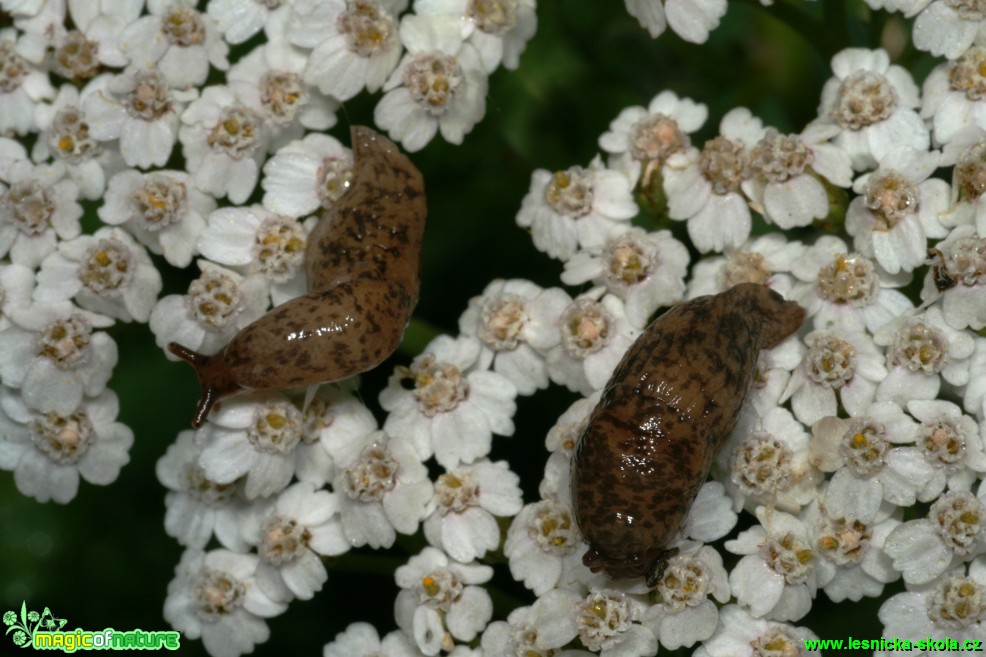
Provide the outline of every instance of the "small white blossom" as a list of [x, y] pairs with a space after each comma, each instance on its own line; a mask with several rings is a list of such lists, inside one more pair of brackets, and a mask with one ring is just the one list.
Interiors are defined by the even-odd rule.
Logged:
[[[516, 410], [516, 387], [507, 378], [488, 369], [490, 358], [483, 358], [479, 339], [465, 336], [455, 339], [448, 336], [439, 336], [407, 367], [399, 367], [390, 378], [387, 386], [380, 394], [380, 404], [389, 414], [382, 428], [392, 436], [401, 436], [409, 440], [423, 460], [433, 455], [444, 468], [452, 468], [461, 463], [471, 463], [489, 453], [493, 434], [509, 436], [514, 433], [513, 416]], [[413, 388], [407, 389], [402, 384], [403, 380], [413, 382]]]
[[625, 230], [627, 223], [640, 211], [633, 198], [631, 181], [621, 172], [604, 168], [597, 157], [587, 168], [576, 166], [554, 172], [538, 169], [532, 175], [530, 191], [524, 198], [516, 219], [519, 226], [530, 229], [535, 247], [556, 259], [569, 260], [579, 247], [590, 249], [601, 249], [609, 238]]
[[633, 184], [640, 182], [643, 187], [648, 185], [652, 173], [661, 169], [670, 156], [692, 148], [688, 135], [700, 129], [708, 117], [708, 108], [687, 98], [680, 98], [671, 91], [663, 91], [653, 98], [647, 108], [636, 106], [626, 108], [610, 123], [609, 130], [599, 137], [599, 145], [602, 150], [615, 156], [620, 161], [617, 168], [626, 170]]
[[493, 463], [483, 460], [471, 465], [462, 465], [439, 476], [435, 484], [436, 507], [423, 523], [424, 534], [430, 544], [439, 548], [456, 560], [466, 562], [482, 557], [487, 551], [495, 549], [500, 543], [500, 530], [494, 516], [511, 517], [522, 509], [522, 499], [519, 478], [504, 461]]
[[118, 173], [111, 179], [102, 204], [97, 211], [101, 220], [108, 225], [125, 225], [135, 237], [153, 253], [163, 256], [174, 267], [185, 268], [191, 263], [199, 236], [205, 228], [205, 218], [215, 209], [216, 203], [212, 197], [195, 188], [189, 175], [183, 171], [160, 170], [149, 173], [128, 169]]
[[891, 274], [911, 271], [925, 262], [928, 238], [937, 239], [945, 237], [948, 232], [937, 217], [948, 208], [950, 193], [948, 184], [941, 180], [929, 177], [939, 165], [939, 154], [935, 152], [918, 151], [908, 146], [891, 149], [879, 161], [879, 166], [875, 171], [859, 177], [852, 185], [858, 195], [850, 204], [846, 214], [846, 230], [854, 239], [854, 247], [864, 255], [875, 259], [884, 270]]
[[625, 0], [627, 11], [655, 38], [663, 32], [668, 24], [683, 40], [694, 43], [704, 43], [708, 38], [710, 32], [718, 26], [721, 18], [725, 15], [727, 8], [727, 0]]
[[156, 463], [157, 478], [168, 490], [165, 499], [166, 512], [164, 521], [166, 533], [174, 538], [183, 546], [203, 549], [214, 535], [224, 547], [239, 552], [248, 552], [248, 545], [242, 534], [242, 520], [248, 508], [243, 492], [243, 480], [239, 479], [231, 483], [219, 484], [207, 478], [198, 462], [202, 447], [196, 439], [193, 430], [183, 430]]
[[953, 166], [950, 207], [938, 217], [943, 225], [951, 227], [966, 224], [975, 224], [980, 232], [986, 232], [986, 187], [980, 182], [986, 178], [986, 130], [975, 125], [967, 125], [959, 130], [942, 150], [941, 166]]
[[156, 65], [173, 88], [181, 89], [204, 84], [208, 76], [210, 64], [220, 70], [226, 70], [229, 65], [227, 60], [228, 46], [222, 39], [212, 18], [197, 11], [190, 0], [147, 0], [149, 14], [139, 18], [124, 29], [119, 38], [120, 48], [133, 64], [140, 66]]
[[977, 331], [986, 327], [986, 297], [981, 286], [986, 285], [986, 238], [981, 237], [973, 225], [960, 225], [953, 229], [946, 238], [929, 250], [931, 267], [924, 281], [920, 297], [927, 303], [940, 302], [945, 321], [955, 329], [970, 328]]
[[822, 92], [819, 114], [821, 122], [837, 124], [842, 129], [834, 138], [834, 143], [842, 148], [850, 155], [854, 169], [861, 170], [874, 166], [888, 152], [897, 146], [908, 145], [917, 150], [927, 150], [930, 142], [929, 131], [915, 109], [919, 106], [919, 93], [910, 73], [898, 65], [891, 65], [888, 53], [881, 49], [846, 48], [832, 57], [833, 78], [827, 81]]
[[752, 617], [746, 609], [730, 603], [719, 611], [719, 623], [713, 636], [707, 640], [693, 653], [693, 657], [764, 657], [776, 655], [789, 655], [820, 656], [820, 652], [816, 650], [808, 651], [805, 646], [805, 640], [817, 640], [818, 636], [808, 629]]
[[486, 73], [491, 73], [502, 63], [505, 68], [512, 70], [518, 68], [520, 56], [538, 26], [535, 10], [535, 0], [495, 0], [491, 2], [484, 0], [415, 0], [414, 11], [421, 15], [450, 15], [465, 20], [464, 36], [476, 49]]
[[563, 503], [546, 499], [525, 506], [514, 518], [508, 531], [503, 550], [509, 561], [511, 575], [530, 589], [539, 597], [570, 577], [570, 571], [585, 569], [581, 562], [582, 541], [569, 506]]
[[428, 477], [428, 470], [406, 438], [392, 438], [382, 431], [374, 431], [357, 439], [337, 433], [338, 437], [347, 441], [346, 450], [353, 455], [348, 459], [337, 456], [338, 472], [333, 483], [333, 489], [339, 494], [338, 503], [342, 527], [348, 541], [355, 547], [366, 545], [376, 548], [392, 546], [397, 533], [412, 534], [416, 532], [422, 519], [429, 513], [434, 488]]
[[365, 87], [371, 93], [376, 92], [395, 68], [402, 52], [396, 17], [406, 5], [406, 0], [296, 0], [293, 15], [286, 34], [294, 45], [312, 49], [304, 75], [305, 81], [341, 101], [349, 100]]
[[[959, 567], [928, 586], [917, 588], [896, 594], [884, 601], [878, 613], [880, 619], [884, 626], [884, 636], [915, 637], [927, 637], [937, 642], [944, 642], [945, 638], [967, 650], [977, 643], [981, 644], [986, 633], [986, 558], [980, 558], [968, 564], [968, 571]], [[879, 657], [892, 657], [897, 652], [878, 652]], [[935, 652], [929, 646], [927, 654]]]
[[75, 26], [93, 46], [94, 55], [100, 63], [110, 67], [125, 67], [129, 58], [120, 50], [120, 35], [125, 28], [138, 19], [145, 6], [145, 0], [68, 0], [68, 10]]
[[300, 443], [303, 431], [301, 413], [283, 396], [274, 394], [262, 395], [256, 394], [237, 398], [224, 402], [221, 409], [212, 411], [207, 429], [201, 430], [208, 441], [204, 447], [199, 462], [206, 477], [212, 481], [221, 484], [231, 483], [246, 475], [245, 492], [248, 499], [267, 496], [280, 492], [287, 486], [294, 474], [298, 460], [296, 449]]
[[596, 652], [602, 657], [651, 657], [657, 653], [658, 641], [651, 627], [640, 622], [645, 616], [647, 605], [641, 597], [606, 588], [593, 590], [577, 605], [574, 615], [577, 633], [582, 644], [591, 651]]
[[898, 527], [887, 537], [884, 549], [894, 561], [894, 568], [900, 571], [906, 584], [928, 584], [954, 565], [986, 552], [986, 485], [980, 485], [980, 492], [977, 497], [968, 491], [948, 491], [932, 504], [925, 518], [906, 522]]
[[310, 600], [322, 587], [329, 576], [320, 557], [341, 555], [351, 548], [343, 533], [338, 516], [338, 494], [323, 490], [316, 490], [314, 485], [308, 482], [298, 482], [284, 490], [261, 513], [256, 510], [245, 524], [244, 535], [248, 542], [256, 547], [261, 560], [257, 574], [258, 585], [273, 597], [282, 597], [285, 589], [298, 599]]
[[907, 411], [920, 421], [915, 442], [925, 458], [935, 469], [935, 475], [924, 491], [924, 496], [937, 495], [947, 486], [949, 490], [970, 490], [977, 478], [986, 473], [986, 456], [983, 439], [979, 427], [974, 419], [962, 413], [960, 408], [951, 402], [936, 399], [932, 400], [912, 400], [907, 403]]
[[941, 64], [930, 72], [924, 83], [924, 102], [921, 114], [933, 125], [935, 141], [939, 144], [949, 144], [960, 135], [964, 128], [975, 126], [986, 130], [986, 115], [983, 111], [981, 101], [986, 92], [986, 78], [983, 74], [981, 67], [986, 64], [986, 47], [975, 46], [953, 61]]
[[426, 655], [437, 655], [440, 649], [449, 650], [454, 644], [453, 638], [465, 642], [471, 641], [484, 630], [492, 616], [493, 608], [489, 593], [481, 586], [492, 578], [493, 570], [490, 566], [476, 563], [460, 563], [450, 560], [441, 550], [426, 546], [421, 552], [395, 571], [395, 580], [401, 588], [394, 605], [397, 624], [408, 636], [413, 636], [419, 649]]
[[181, 115], [182, 125], [179, 132], [187, 167], [199, 188], [217, 197], [228, 196], [231, 203], [240, 204], [246, 201], [255, 187], [269, 138], [268, 129], [259, 110], [240, 101], [228, 86], [209, 86]]
[[736, 248], [727, 250], [723, 256], [706, 257], [695, 263], [688, 281], [687, 300], [703, 295], [720, 293], [742, 282], [751, 282], [761, 284], [787, 297], [795, 279], [788, 273], [793, 264], [800, 259], [806, 247], [798, 241], [791, 241], [782, 233], [769, 233], [745, 242]]
[[381, 639], [373, 626], [364, 622], [356, 622], [349, 625], [346, 630], [338, 634], [333, 641], [325, 645], [323, 651], [323, 657], [418, 657], [422, 655], [414, 644], [413, 640], [400, 630], [393, 631]]
[[0, 31], [0, 134], [7, 135], [13, 133], [24, 135], [37, 129], [35, 110], [38, 103], [55, 97], [55, 90], [50, 81], [47, 72], [37, 66], [44, 51], [32, 52], [29, 42], [31, 37], [22, 35], [12, 28], [5, 28]]
[[130, 68], [108, 80], [97, 90], [82, 98], [81, 106], [86, 116], [91, 138], [101, 142], [119, 140], [119, 150], [125, 162], [130, 166], [143, 168], [164, 166], [170, 157], [178, 134], [179, 117], [187, 102], [198, 97], [198, 89], [173, 90], [161, 72], [157, 68], [137, 66]]
[[986, 35], [986, 18], [983, 14], [982, 7], [974, 2], [964, 2], [953, 0], [935, 0], [929, 4], [923, 1], [917, 6], [924, 6], [915, 20], [913, 28], [913, 39], [915, 47], [949, 59], [954, 59], [967, 52], [977, 38]]
[[601, 392], [595, 392], [589, 398], [580, 398], [561, 414], [556, 422], [548, 432], [545, 441], [545, 446], [550, 454], [544, 469], [544, 476], [539, 486], [539, 493], [544, 499], [559, 500], [571, 500], [570, 487], [571, 461], [578, 441], [588, 425], [589, 415], [598, 403]]
[[224, 549], [213, 550], [207, 553], [194, 548], [187, 548], [175, 570], [175, 577], [169, 584], [164, 606], [164, 618], [187, 639], [201, 639], [211, 657], [236, 657], [254, 650], [256, 644], [265, 642], [269, 637], [270, 632], [264, 619], [283, 613], [287, 606], [284, 602], [272, 599], [257, 585], [256, 575], [260, 560], [255, 554], [237, 554]]
[[[304, 430], [301, 443], [298, 447], [299, 459], [296, 474], [299, 480], [308, 481], [318, 486], [323, 486], [337, 477], [340, 468], [351, 462], [365, 446], [365, 439], [378, 429], [378, 423], [372, 413], [356, 396], [359, 384], [359, 376], [321, 386], [310, 402], [307, 396], [303, 412]], [[341, 513], [345, 519], [346, 503], [342, 501], [340, 505]], [[409, 471], [415, 466], [407, 465]]]
[[353, 158], [351, 150], [329, 135], [313, 133], [300, 140], [291, 142], [277, 151], [264, 165], [262, 185], [264, 192], [263, 205], [271, 212], [296, 218], [320, 211], [331, 209], [335, 204], [351, 187], [353, 175]]
[[270, 281], [270, 293], [274, 306], [307, 292], [307, 279], [305, 274], [304, 259], [307, 236], [313, 222], [302, 223], [295, 218], [274, 214], [259, 206], [220, 208], [209, 215], [206, 228], [200, 235], [197, 246], [200, 253], [218, 263], [237, 268], [246, 274], [261, 273]]
[[484, 116], [488, 81], [476, 50], [470, 43], [464, 43], [457, 18], [446, 16], [425, 16], [410, 14], [401, 21], [400, 36], [408, 51], [384, 86], [385, 93], [374, 110], [374, 121], [410, 152], [421, 150], [439, 130], [445, 140], [453, 144], [461, 144], [465, 136]]
[[754, 617], [786, 621], [797, 621], [808, 613], [818, 588], [827, 584], [824, 580], [820, 581], [815, 562], [817, 558], [807, 529], [798, 518], [785, 513], [760, 507], [755, 514], [761, 524], [741, 533], [737, 539], [726, 541], [725, 546], [728, 551], [743, 556], [729, 576], [729, 584], [740, 605], [747, 606]]
[[554, 589], [539, 597], [531, 607], [519, 607], [510, 612], [506, 621], [495, 621], [489, 624], [482, 637], [481, 644], [486, 655], [557, 655], [561, 657], [589, 657], [592, 653], [581, 650], [558, 650], [578, 635], [573, 611], [582, 598], [572, 590]]
[[682, 299], [685, 289], [684, 281], [689, 263], [688, 249], [666, 230], [649, 233], [632, 226], [625, 232], [613, 237], [598, 251], [578, 251], [567, 263], [560, 279], [568, 285], [578, 285], [590, 281], [603, 286], [624, 300], [627, 316], [635, 328], [642, 329], [646, 327], [652, 314], [659, 308], [673, 305]]
[[133, 432], [126, 426], [116, 421], [119, 409], [118, 399], [112, 391], [105, 390], [97, 396], [85, 399], [70, 412], [62, 414], [52, 411], [40, 413], [29, 408], [18, 394], [3, 388], [0, 392], [0, 469], [13, 471], [15, 484], [20, 492], [41, 502], [54, 501], [65, 505], [77, 495], [80, 476], [88, 482], [97, 485], [108, 485], [117, 479], [121, 468], [129, 462], [129, 450], [133, 443]]

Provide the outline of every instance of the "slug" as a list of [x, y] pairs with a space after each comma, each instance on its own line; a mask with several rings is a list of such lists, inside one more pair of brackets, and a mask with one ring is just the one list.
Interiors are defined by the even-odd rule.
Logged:
[[712, 463], [736, 423], [754, 375], [759, 350], [774, 347], [799, 328], [806, 313], [801, 306], [760, 285], [745, 282], [717, 295], [702, 297], [680, 304], [653, 321], [628, 350], [607, 384], [574, 450], [571, 478], [571, 493], [576, 523], [590, 547], [582, 560], [593, 572], [604, 571], [613, 578], [645, 577], [648, 586], [656, 586], [668, 561], [678, 550], [667, 548], [682, 527], [696, 495], [708, 477]]
[[426, 215], [424, 183], [419, 169], [388, 139], [367, 127], [353, 126], [351, 132], [354, 166], [352, 185], [317, 224], [307, 239], [305, 262], [309, 292], [275, 308], [238, 332], [224, 348], [214, 355], [204, 355], [173, 342], [167, 349], [195, 367], [201, 387], [201, 395], [191, 425], [200, 428], [214, 405], [222, 398], [242, 392], [279, 389], [342, 380], [373, 368], [397, 350], [419, 296], [421, 251]]

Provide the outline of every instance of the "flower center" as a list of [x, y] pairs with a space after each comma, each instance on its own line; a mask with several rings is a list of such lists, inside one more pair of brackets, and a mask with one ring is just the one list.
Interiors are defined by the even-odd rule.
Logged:
[[317, 191], [321, 206], [326, 209], [331, 208], [349, 189], [352, 183], [353, 175], [353, 165], [352, 160], [327, 157], [323, 161], [318, 171], [317, 177], [318, 185]]
[[30, 71], [30, 64], [16, 52], [14, 43], [10, 41], [0, 41], [0, 92], [9, 93], [18, 90]]
[[941, 416], [933, 421], [922, 423], [918, 435], [917, 444], [929, 461], [951, 469], [964, 463], [966, 455], [966, 441], [964, 432], [953, 418], [948, 416]]
[[971, 578], [953, 576], [945, 579], [928, 601], [928, 616], [937, 628], [950, 629], [959, 629], [971, 626], [986, 619], [986, 587]]
[[808, 341], [809, 350], [805, 357], [807, 368], [808, 377], [817, 384], [836, 389], [840, 388], [853, 378], [855, 363], [855, 348], [847, 342], [838, 338], [831, 334], [812, 337]]
[[414, 381], [414, 393], [418, 401], [419, 410], [429, 417], [453, 410], [469, 396], [469, 383], [456, 365], [437, 361], [433, 355], [425, 354], [418, 363], [413, 363], [406, 376]]
[[266, 217], [259, 226], [253, 246], [253, 255], [261, 270], [267, 278], [275, 282], [283, 283], [293, 277], [297, 269], [302, 265], [306, 244], [306, 237], [301, 223], [294, 218], [275, 215]]
[[954, 62], [948, 72], [948, 78], [950, 89], [957, 92], [964, 93], [969, 101], [978, 101], [986, 96], [986, 49], [976, 46], [971, 48]]
[[940, 372], [948, 360], [948, 339], [942, 331], [919, 321], [915, 321], [904, 327], [896, 334], [890, 347], [890, 359], [892, 363], [903, 366], [914, 372], [922, 372], [929, 375]]
[[624, 594], [616, 591], [591, 592], [578, 607], [577, 613], [578, 633], [584, 645], [591, 651], [610, 648], [623, 640], [623, 633], [630, 629], [632, 622], [632, 613]]
[[549, 206], [558, 214], [576, 218], [583, 216], [591, 212], [594, 196], [592, 182], [588, 172], [582, 167], [576, 166], [564, 171], [555, 172], [545, 189], [544, 196]]
[[891, 171], [880, 174], [875, 174], [869, 179], [864, 199], [864, 205], [876, 215], [875, 230], [889, 231], [909, 214], [917, 213], [919, 206], [919, 195], [917, 186], [897, 171]]
[[175, 46], [186, 47], [203, 44], [206, 39], [206, 31], [204, 22], [199, 13], [189, 7], [171, 7], [162, 17], [161, 30], [171, 44]]
[[435, 493], [439, 511], [442, 516], [451, 513], [460, 513], [468, 508], [478, 504], [479, 486], [472, 479], [471, 474], [452, 472], [440, 475], [435, 484]]
[[309, 101], [309, 94], [308, 90], [299, 74], [291, 71], [272, 71], [264, 72], [259, 82], [260, 102], [274, 122], [283, 125], [293, 121], [299, 108], [304, 106]]
[[130, 282], [134, 273], [134, 256], [129, 247], [121, 241], [111, 238], [103, 238], [95, 245], [88, 248], [79, 266], [79, 277], [84, 285], [94, 293], [104, 297], [113, 297], [119, 295]]
[[254, 412], [254, 421], [247, 432], [247, 437], [257, 450], [267, 453], [285, 455], [293, 453], [301, 438], [301, 421], [300, 412], [293, 406], [286, 401], [271, 401], [260, 407]]
[[517, 0], [470, 0], [466, 10], [466, 14], [480, 30], [486, 33], [501, 37], [517, 25], [517, 16], [518, 4]]
[[562, 346], [573, 358], [582, 359], [602, 349], [610, 341], [614, 319], [601, 303], [588, 299], [580, 299], [570, 304], [560, 317], [560, 323], [562, 327]]
[[4, 219], [12, 223], [22, 233], [29, 236], [37, 236], [47, 231], [51, 224], [51, 218], [54, 214], [56, 209], [56, 202], [49, 189], [41, 185], [37, 180], [31, 179], [14, 183], [3, 197], [0, 207], [3, 211]]
[[94, 157], [102, 152], [101, 145], [90, 137], [90, 129], [81, 110], [77, 107], [65, 107], [57, 113], [51, 126], [48, 140], [49, 148], [54, 156], [71, 164], [78, 164]]
[[820, 533], [817, 543], [818, 550], [839, 566], [848, 566], [860, 562], [864, 555], [872, 539], [872, 529], [867, 525], [856, 520], [841, 519], [829, 519]]
[[494, 298], [488, 299], [483, 305], [481, 312], [481, 324], [478, 330], [478, 337], [494, 350], [510, 350], [516, 348], [521, 341], [520, 334], [528, 320], [523, 299], [513, 294], [504, 293]]
[[706, 142], [699, 158], [699, 167], [706, 179], [711, 183], [713, 192], [719, 195], [724, 195], [735, 191], [743, 180], [743, 176], [746, 166], [746, 154], [743, 145], [722, 136], [718, 136]]
[[539, 547], [543, 552], [559, 556], [570, 554], [576, 549], [581, 542], [581, 538], [574, 525], [570, 511], [567, 507], [549, 500], [538, 502], [527, 528], [528, 535]]
[[867, 418], [861, 418], [852, 421], [839, 446], [839, 452], [845, 462], [857, 476], [866, 477], [881, 471], [886, 462], [886, 456], [890, 448], [890, 443], [886, 436], [885, 426]]
[[750, 157], [750, 166], [753, 171], [768, 182], [783, 182], [800, 175], [813, 164], [814, 154], [801, 140], [798, 135], [780, 135], [776, 129], [771, 128], [766, 131], [765, 136], [753, 147]]
[[757, 252], [733, 251], [728, 254], [722, 272], [722, 280], [726, 289], [730, 288], [738, 284], [748, 282], [764, 285], [773, 274], [767, 265], [763, 255]]
[[439, 53], [429, 53], [418, 56], [408, 64], [403, 73], [403, 82], [415, 102], [433, 116], [441, 115], [447, 110], [464, 78], [462, 70], [456, 57]]
[[937, 248], [929, 250], [929, 255], [933, 255], [935, 259], [940, 259], [941, 264], [933, 266], [936, 278], [941, 278], [945, 284], [944, 288], [936, 279], [939, 289], [945, 289], [960, 283], [969, 287], [978, 285], [980, 279], [986, 272], [986, 238], [975, 237], [970, 235], [959, 238], [947, 245], [941, 243]]
[[438, 569], [424, 576], [421, 581], [421, 587], [419, 591], [419, 599], [421, 604], [425, 604], [434, 609], [442, 611], [447, 613], [451, 608], [453, 603], [457, 601], [461, 595], [464, 587], [461, 581], [450, 571], [443, 569]]
[[295, 519], [276, 515], [267, 519], [262, 528], [261, 540], [258, 549], [259, 555], [270, 564], [278, 566], [291, 562], [303, 555], [308, 548], [308, 543], [311, 538], [311, 533], [307, 527], [299, 524]]
[[641, 161], [651, 161], [662, 165], [669, 156], [686, 148], [690, 143], [688, 137], [682, 132], [674, 119], [666, 115], [658, 113], [647, 116], [636, 123], [630, 133], [630, 146], [629, 151], [634, 160]]
[[346, 10], [338, 15], [337, 22], [337, 31], [346, 36], [348, 49], [359, 56], [366, 58], [391, 48], [396, 39], [396, 21], [387, 11], [380, 8], [377, 3], [369, 0], [348, 0]]
[[349, 498], [363, 502], [380, 502], [385, 494], [396, 488], [399, 465], [387, 448], [373, 444], [364, 448], [354, 463], [343, 472], [344, 488]]
[[752, 649], [751, 657], [795, 657], [803, 653], [803, 641], [793, 639], [784, 628], [772, 628], [748, 643]]
[[36, 355], [48, 358], [61, 370], [68, 371], [75, 369], [88, 362], [91, 351], [90, 344], [92, 331], [88, 321], [81, 315], [74, 314], [67, 319], [55, 321], [40, 332], [35, 339], [34, 351]]
[[80, 410], [65, 416], [49, 412], [30, 422], [30, 432], [34, 445], [53, 462], [60, 465], [76, 464], [87, 452], [96, 436], [94, 428], [87, 414]]
[[777, 573], [783, 576], [787, 584], [792, 585], [804, 582], [807, 578], [813, 567], [814, 554], [809, 545], [804, 542], [792, 533], [788, 532], [778, 539], [771, 537], [761, 546], [760, 554], [768, 566]]
[[155, 121], [172, 110], [172, 102], [170, 89], [167, 82], [161, 73], [155, 69], [145, 69], [137, 72], [134, 76], [134, 86], [123, 103], [131, 117], [147, 121]]
[[694, 607], [700, 604], [705, 600], [711, 577], [709, 570], [705, 563], [692, 557], [679, 555], [670, 559], [662, 577], [657, 585], [663, 604], [673, 610], [678, 611], [687, 607]]
[[857, 130], [882, 121], [891, 116], [898, 103], [897, 93], [885, 76], [871, 71], [860, 70], [853, 73], [843, 81], [839, 88], [836, 103], [830, 115], [844, 128]]
[[837, 254], [833, 262], [820, 269], [817, 278], [816, 289], [822, 298], [835, 303], [847, 303], [857, 308], [871, 304], [875, 297], [878, 280], [871, 262], [864, 257], [856, 255]]
[[241, 298], [237, 282], [231, 277], [214, 269], [207, 269], [196, 279], [190, 284], [187, 297], [190, 310], [197, 320], [208, 327], [219, 329], [225, 328], [238, 311]]
[[980, 141], [968, 147], [960, 156], [955, 166], [954, 171], [957, 186], [962, 200], [976, 200], [986, 191], [986, 141]]
[[949, 491], [938, 498], [929, 510], [928, 517], [945, 545], [959, 556], [967, 556], [975, 553], [984, 525], [984, 509], [982, 503], [969, 491]]
[[737, 447], [734, 453], [731, 471], [731, 479], [746, 496], [771, 495], [788, 487], [793, 479], [791, 471], [792, 451], [767, 431], [754, 431]]
[[236, 160], [252, 155], [258, 146], [262, 128], [262, 119], [255, 110], [239, 105], [224, 108], [219, 120], [210, 131], [207, 137], [207, 143], [211, 148], [221, 151], [229, 157]]
[[195, 597], [199, 603], [198, 612], [207, 621], [214, 622], [224, 616], [232, 613], [243, 604], [246, 594], [246, 587], [242, 582], [225, 573], [213, 570], [207, 570], [201, 574], [198, 584], [195, 588]]
[[166, 227], [181, 221], [187, 209], [187, 188], [185, 184], [168, 176], [153, 172], [146, 175], [141, 186], [134, 192], [133, 201], [135, 213], [139, 217], [141, 225], [150, 232], [156, 232]]
[[98, 55], [98, 42], [89, 41], [80, 31], [72, 30], [66, 34], [61, 43], [55, 50], [53, 59], [56, 72], [68, 79], [79, 79], [84, 80], [93, 77], [98, 71], [99, 66]]

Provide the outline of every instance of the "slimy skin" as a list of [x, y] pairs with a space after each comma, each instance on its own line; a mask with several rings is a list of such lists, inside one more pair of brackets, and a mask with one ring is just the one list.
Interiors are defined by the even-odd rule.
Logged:
[[615, 578], [646, 577], [648, 586], [655, 586], [662, 574], [667, 560], [678, 551], [668, 547], [681, 529], [697, 493], [707, 478], [713, 461], [735, 425], [750, 386], [760, 350], [773, 347], [800, 328], [805, 309], [760, 285], [745, 282], [720, 294], [698, 298], [676, 306], [650, 324], [619, 363], [575, 448], [570, 482], [575, 520], [590, 548], [582, 560], [593, 572], [603, 571]]
[[376, 367], [397, 349], [418, 299], [420, 282], [420, 260], [426, 213], [423, 176], [410, 160], [388, 139], [366, 127], [354, 126], [351, 131], [355, 173], [350, 188], [320, 220], [308, 238], [305, 256], [309, 293], [280, 305], [241, 330], [222, 350], [212, 356], [200, 354], [175, 343], [168, 344], [171, 352], [193, 365], [200, 381], [201, 396], [191, 425], [201, 427], [216, 401], [241, 392], [289, 388], [344, 379]]

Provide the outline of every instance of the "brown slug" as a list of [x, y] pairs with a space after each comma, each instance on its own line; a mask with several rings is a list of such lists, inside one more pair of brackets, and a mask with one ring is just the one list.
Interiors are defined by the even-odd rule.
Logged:
[[648, 586], [655, 586], [676, 549], [668, 547], [682, 527], [694, 499], [707, 478], [714, 459], [736, 423], [753, 378], [760, 350], [775, 346], [798, 329], [806, 313], [801, 306], [758, 284], [742, 283], [722, 293], [681, 303], [653, 321], [632, 345], [615, 370], [574, 449], [571, 478], [572, 503], [576, 522], [590, 548], [582, 560], [594, 573], [601, 570], [616, 578], [645, 577]]
[[167, 349], [195, 367], [202, 393], [191, 424], [200, 427], [217, 400], [241, 392], [289, 388], [345, 379], [375, 367], [397, 349], [419, 297], [421, 251], [426, 215], [423, 175], [391, 140], [364, 126], [351, 127], [354, 170], [351, 186], [319, 221], [307, 239], [305, 258], [309, 293], [278, 306], [237, 333], [228, 344], [215, 355], [204, 355], [172, 342]]

